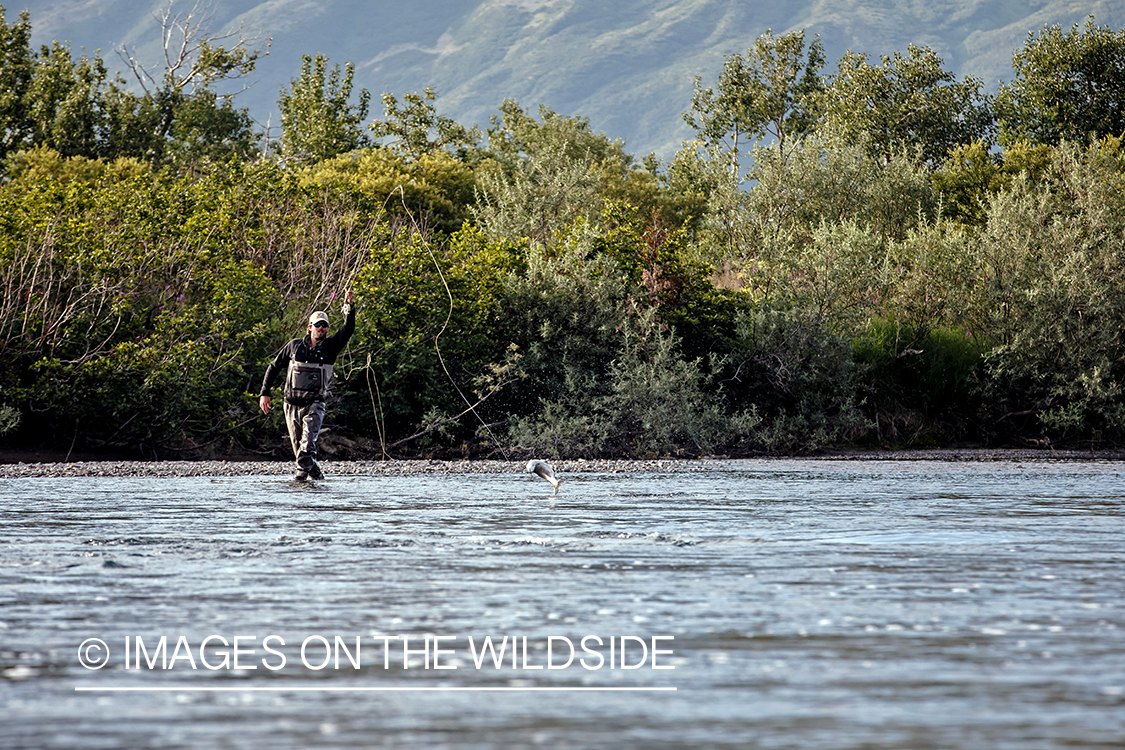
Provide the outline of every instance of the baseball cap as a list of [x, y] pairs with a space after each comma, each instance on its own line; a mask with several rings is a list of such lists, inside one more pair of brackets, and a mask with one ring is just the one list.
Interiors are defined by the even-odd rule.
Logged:
[[316, 311], [311, 314], [308, 321], [310, 325], [314, 325], [319, 322], [323, 322], [327, 324], [329, 321], [328, 315], [323, 311]]

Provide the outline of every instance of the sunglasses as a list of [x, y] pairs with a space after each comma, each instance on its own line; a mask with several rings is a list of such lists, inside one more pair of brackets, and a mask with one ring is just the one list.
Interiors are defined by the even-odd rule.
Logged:
[[318, 321], [318, 322], [311, 325], [316, 328], [324, 328], [328, 327], [329, 323], [322, 321]]

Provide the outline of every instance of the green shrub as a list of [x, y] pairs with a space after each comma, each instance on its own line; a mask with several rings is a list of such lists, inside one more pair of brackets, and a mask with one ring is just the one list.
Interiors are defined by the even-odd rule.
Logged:
[[[981, 398], [990, 428], [1000, 437], [1046, 439], [1119, 439], [1125, 435], [1125, 415], [1120, 384], [1125, 378], [1125, 160], [1119, 141], [1112, 139], [1083, 150], [1068, 144], [1057, 149], [1050, 167], [1037, 184], [1022, 178], [993, 200], [986, 228], [980, 239], [977, 262], [981, 275], [971, 312], [971, 324], [992, 346], [985, 356]], [[1035, 415], [1040, 429], [1022, 427], [1018, 416]]]
[[762, 448], [769, 450], [806, 450], [837, 441], [852, 442], [863, 438], [872, 425], [861, 413], [865, 369], [854, 359], [847, 339], [828, 330], [813, 311], [801, 309], [773, 309], [764, 307], [740, 317], [738, 334], [746, 349], [728, 364], [722, 383], [739, 396], [734, 405], [751, 404], [762, 420], [754, 441]]
[[0, 438], [15, 432], [19, 427], [21, 420], [21, 414], [19, 410], [9, 405], [0, 405]]
[[516, 419], [508, 436], [515, 446], [556, 457], [622, 455], [642, 457], [708, 454], [724, 446], [741, 445], [759, 423], [753, 406], [734, 415], [727, 413], [725, 400], [713, 377], [706, 374], [699, 360], [686, 360], [680, 355], [678, 338], [672, 332], [661, 332], [651, 312], [623, 323], [617, 340], [617, 353], [604, 376], [569, 369], [561, 392], [539, 400], [538, 412]]

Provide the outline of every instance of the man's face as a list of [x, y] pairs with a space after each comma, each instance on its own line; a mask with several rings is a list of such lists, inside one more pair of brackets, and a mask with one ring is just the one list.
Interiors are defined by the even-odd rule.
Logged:
[[318, 344], [326, 338], [328, 334], [328, 323], [321, 321], [316, 324], [311, 324], [308, 326], [310, 335], [313, 345]]

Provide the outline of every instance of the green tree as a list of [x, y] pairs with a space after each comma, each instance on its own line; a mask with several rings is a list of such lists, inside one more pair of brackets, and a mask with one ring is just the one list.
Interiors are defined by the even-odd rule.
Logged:
[[537, 118], [521, 107], [518, 101], [507, 98], [501, 105], [499, 114], [490, 117], [490, 126], [487, 131], [488, 142], [487, 155], [501, 163], [507, 169], [513, 169], [521, 159], [535, 159], [541, 151], [562, 149], [562, 155], [568, 158], [586, 158], [598, 163], [616, 161], [631, 163], [633, 157], [625, 152], [625, 142], [620, 139], [610, 139], [602, 132], [594, 133], [587, 118], [579, 116], [562, 116], [546, 105], [539, 105]]
[[247, 109], [235, 106], [231, 98], [220, 96], [210, 89], [201, 89], [186, 97], [176, 105], [176, 115], [173, 121], [166, 152], [175, 164], [190, 164], [205, 159], [225, 161], [233, 157], [246, 158], [257, 151], [258, 136], [253, 129], [253, 121]]
[[1013, 54], [1012, 64], [1016, 77], [1012, 82], [1001, 86], [997, 101], [1000, 129], [1005, 144], [1024, 139], [1037, 143], [1056, 144], [1064, 139], [1084, 143], [1107, 136], [1125, 135], [1125, 29], [1115, 31], [1108, 26], [1098, 27], [1091, 16], [1082, 30], [1076, 24], [1065, 34], [1057, 25], [1030, 33], [1024, 47]]
[[462, 158], [474, 148], [480, 140], [481, 134], [477, 128], [466, 128], [452, 119], [437, 113], [435, 103], [437, 94], [432, 86], [427, 86], [421, 94], [414, 92], [404, 94], [401, 103], [392, 93], [386, 92], [381, 97], [384, 108], [384, 119], [374, 121], [367, 126], [375, 139], [391, 138], [390, 146], [410, 161], [417, 160], [425, 154], [448, 149]]
[[[577, 116], [562, 116], [546, 105], [539, 105], [537, 118], [522, 108], [517, 100], [507, 99], [501, 105], [499, 114], [491, 116], [487, 132], [488, 144], [483, 154], [489, 162], [481, 170], [488, 173], [497, 162], [502, 168], [498, 174], [507, 179], [510, 187], [531, 188], [531, 184], [518, 184], [530, 174], [537, 174], [551, 181], [558, 178], [558, 205], [581, 204], [594, 211], [583, 215], [595, 216], [604, 200], [623, 201], [642, 209], [646, 215], [658, 210], [669, 223], [679, 226], [686, 221], [695, 221], [703, 213], [705, 200], [694, 187], [679, 179], [684, 172], [671, 169], [661, 175], [659, 161], [653, 153], [639, 161], [625, 150], [625, 142], [592, 130], [588, 118]], [[482, 178], [495, 187], [494, 174]], [[485, 200], [494, 200], [496, 191], [492, 191]], [[551, 192], [547, 184], [537, 186]], [[563, 193], [573, 193], [569, 201]]]
[[[154, 172], [128, 160], [105, 164], [75, 156], [64, 160], [43, 148], [25, 152], [26, 170], [0, 186], [0, 260], [7, 282], [0, 291], [0, 390], [6, 403], [36, 415], [18, 428], [26, 438], [52, 440], [54, 435], [77, 436], [77, 446], [142, 445], [161, 450], [196, 450], [265, 427], [266, 444], [281, 434], [279, 422], [269, 428], [243, 391], [255, 388], [270, 353], [302, 326], [309, 310], [329, 308], [331, 291], [343, 288], [373, 246], [375, 224], [345, 191], [300, 187], [292, 176], [266, 159], [206, 164], [175, 179], [166, 169]], [[341, 358], [341, 386], [346, 386], [347, 362]]]
[[579, 219], [597, 216], [602, 202], [597, 192], [598, 170], [589, 158], [568, 158], [562, 145], [556, 145], [538, 151], [535, 156], [521, 160], [515, 170], [509, 174], [492, 162], [485, 163], [476, 174], [481, 189], [477, 204], [472, 210], [477, 221], [494, 237], [516, 239], [526, 238], [539, 243], [549, 243], [569, 224]]
[[96, 183], [103, 179], [114, 182], [129, 179], [150, 173], [152, 169], [150, 165], [135, 158], [126, 157], [109, 162], [101, 158], [90, 158], [79, 155], [64, 157], [48, 146], [37, 146], [12, 154], [7, 165], [7, 175], [12, 181], [45, 178], [59, 183], [76, 182]]
[[253, 131], [253, 121], [247, 109], [235, 106], [232, 100], [206, 88], [189, 93], [170, 87], [162, 87], [153, 94], [136, 95], [126, 90], [119, 79], [107, 88], [104, 99], [106, 127], [101, 152], [108, 158], [132, 157], [145, 159], [156, 165], [170, 164], [185, 168], [202, 160], [224, 161], [235, 155], [245, 158], [256, 152], [259, 136]]
[[[373, 243], [355, 279], [357, 293], [367, 302], [364, 326], [357, 330], [354, 346], [373, 352], [364, 371], [364, 395], [376, 410], [389, 449], [403, 445], [429, 432], [444, 430], [451, 435], [458, 418], [470, 419], [465, 398], [478, 404], [497, 393], [512, 378], [517, 378], [515, 349], [509, 347], [513, 333], [498, 313], [505, 278], [519, 266], [520, 248], [508, 242], [491, 240], [477, 229], [466, 227], [439, 243], [417, 231], [388, 232], [382, 241]], [[455, 432], [463, 438], [465, 426]], [[470, 431], [476, 426], [466, 422]]]
[[366, 89], [360, 89], [357, 105], [349, 104], [353, 91], [354, 65], [349, 59], [342, 73], [338, 64], [327, 70], [327, 57], [319, 53], [312, 57], [304, 54], [299, 78], [292, 79], [289, 91], [283, 88], [278, 103], [280, 109], [283, 130], [280, 145], [282, 159], [298, 164], [312, 164], [366, 146], [369, 139], [361, 128], [362, 121], [367, 117], [370, 95]]
[[975, 142], [952, 148], [946, 161], [933, 171], [931, 177], [934, 188], [941, 195], [943, 216], [968, 225], [981, 226], [986, 222], [991, 200], [1001, 191], [1010, 188], [1014, 179], [1024, 174], [1032, 183], [1038, 182], [1048, 170], [1055, 150], [1052, 146], [1021, 141], [1010, 144], [999, 154], [990, 153], [985, 143]]
[[988, 98], [981, 93], [982, 81], [971, 76], [961, 81], [943, 67], [943, 61], [931, 48], [910, 45], [905, 56], [898, 52], [891, 56], [881, 56], [879, 64], [872, 64], [866, 54], [848, 52], [839, 60], [837, 72], [831, 76], [823, 97], [826, 123], [850, 138], [866, 136], [873, 152], [886, 160], [899, 151], [917, 149], [926, 162], [941, 162], [955, 146], [978, 140], [989, 142], [994, 127]]
[[140, 96], [128, 90], [123, 79], [118, 77], [106, 87], [103, 97], [105, 130], [103, 135], [102, 152], [110, 158], [127, 157], [139, 158], [158, 165], [163, 162], [167, 136], [173, 114], [166, 95], [158, 92], [156, 96]]
[[620, 455], [650, 457], [669, 455], [696, 456], [711, 452], [717, 445], [737, 443], [758, 421], [752, 410], [731, 416], [726, 413], [723, 395], [701, 359], [690, 359], [681, 353], [677, 335], [652, 324], [651, 316], [643, 316], [638, 320], [627, 319], [621, 323], [613, 352], [605, 373], [585, 373], [569, 366], [563, 386], [548, 396], [539, 391], [537, 409], [514, 420], [509, 435], [518, 446], [554, 457]]
[[33, 122], [33, 141], [35, 145], [50, 147], [64, 156], [78, 156], [95, 157], [100, 154], [104, 128], [103, 89], [107, 73], [103, 62], [96, 54], [92, 59], [83, 53], [76, 63], [72, 59], [69, 46], [55, 41], [50, 48], [44, 46], [35, 63], [34, 79], [27, 93], [29, 113]]
[[4, 8], [0, 5], [0, 160], [24, 145], [34, 126], [27, 108], [27, 93], [31, 85], [35, 69], [34, 56], [30, 47], [31, 27], [28, 11], [23, 11], [16, 22], [10, 25], [5, 22]]
[[823, 86], [819, 73], [824, 64], [823, 46], [817, 36], [805, 50], [804, 30], [775, 37], [768, 31], [757, 39], [754, 46], [743, 56], [736, 53], [727, 57], [715, 88], [702, 88], [701, 77], [696, 77], [691, 111], [684, 114], [684, 120], [697, 131], [698, 139], [716, 154], [724, 154], [729, 159], [732, 172], [737, 172], [739, 154], [745, 137], [748, 146], [768, 135], [776, 139], [783, 154], [787, 145], [811, 131], [816, 122], [819, 96]]

